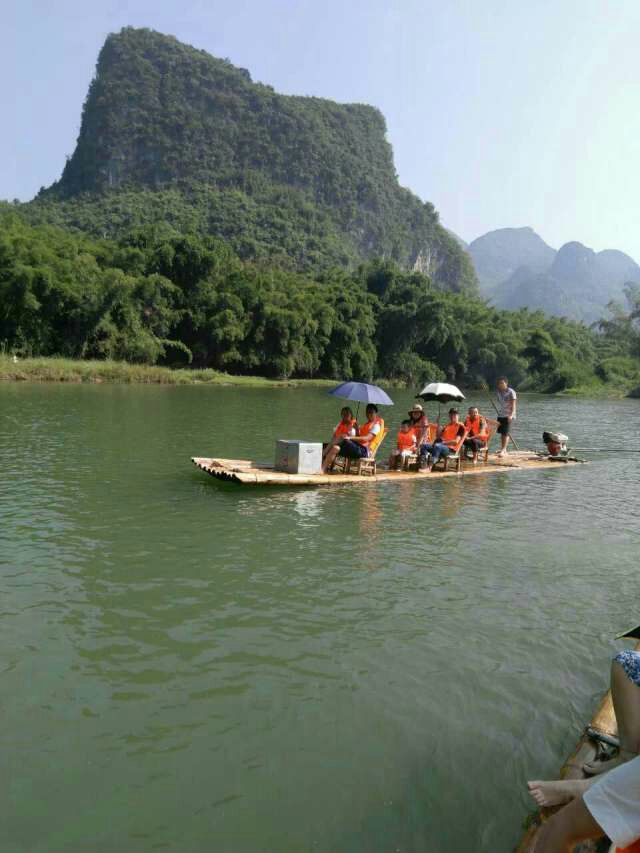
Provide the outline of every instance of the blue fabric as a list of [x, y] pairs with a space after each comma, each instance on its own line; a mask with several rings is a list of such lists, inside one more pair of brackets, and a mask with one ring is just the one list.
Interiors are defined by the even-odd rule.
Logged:
[[392, 400], [382, 389], [377, 386], [366, 383], [350, 382], [345, 382], [328, 392], [329, 395], [356, 402], [371, 403], [385, 405], [394, 405]]
[[640, 653], [632, 650], [626, 650], [617, 654], [614, 660], [620, 664], [628, 677], [635, 685], [640, 686]]
[[422, 464], [428, 454], [430, 454], [433, 465], [441, 458], [447, 456], [453, 451], [445, 444], [440, 442], [436, 442], [432, 444], [428, 443], [421, 445], [419, 455], [419, 460]]
[[344, 439], [340, 444], [340, 455], [346, 458], [354, 459], [363, 458], [368, 456], [368, 451], [367, 447], [349, 439]]
[[433, 464], [437, 463], [440, 458], [448, 456], [452, 451], [450, 447], [443, 443], [439, 442], [434, 442], [431, 452], [431, 456]]

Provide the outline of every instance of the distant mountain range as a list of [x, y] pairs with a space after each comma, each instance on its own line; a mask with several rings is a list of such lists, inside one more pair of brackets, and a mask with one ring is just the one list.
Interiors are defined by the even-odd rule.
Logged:
[[576, 241], [567, 243], [557, 251], [552, 248], [530, 227], [499, 229], [488, 233], [471, 242], [467, 249], [474, 263], [482, 294], [498, 307], [512, 309], [524, 307], [591, 323], [602, 317], [610, 300], [622, 300], [624, 284], [628, 282], [640, 283], [640, 266], [630, 257], [621, 251], [607, 250], [596, 252]]

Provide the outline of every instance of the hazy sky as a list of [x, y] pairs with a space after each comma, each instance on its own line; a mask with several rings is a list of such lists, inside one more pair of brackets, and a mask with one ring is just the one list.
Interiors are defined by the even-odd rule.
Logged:
[[2, 0], [0, 39], [0, 198], [25, 200], [59, 177], [66, 157], [74, 150], [82, 105], [105, 35], [126, 25], [146, 26], [171, 35], [249, 69], [253, 78], [285, 93], [323, 96], [344, 102], [365, 102], [379, 107], [386, 117], [400, 182], [437, 206], [443, 222], [468, 241], [497, 227], [531, 225], [555, 248], [574, 238], [598, 250], [615, 247], [640, 258], [640, 0], [355, 0], [88, 0]]

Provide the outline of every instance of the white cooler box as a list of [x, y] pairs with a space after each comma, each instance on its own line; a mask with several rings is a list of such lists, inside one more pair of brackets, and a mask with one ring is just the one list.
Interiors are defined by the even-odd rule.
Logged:
[[321, 472], [323, 447], [321, 443], [313, 443], [296, 440], [276, 440], [275, 469], [292, 474], [315, 474]]

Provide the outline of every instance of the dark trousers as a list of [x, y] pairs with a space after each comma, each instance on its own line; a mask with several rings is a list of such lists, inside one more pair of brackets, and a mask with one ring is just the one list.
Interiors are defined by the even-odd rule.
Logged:
[[368, 450], [366, 446], [350, 440], [351, 439], [344, 439], [340, 444], [340, 455], [346, 458], [353, 459], [363, 458], [368, 456]]

